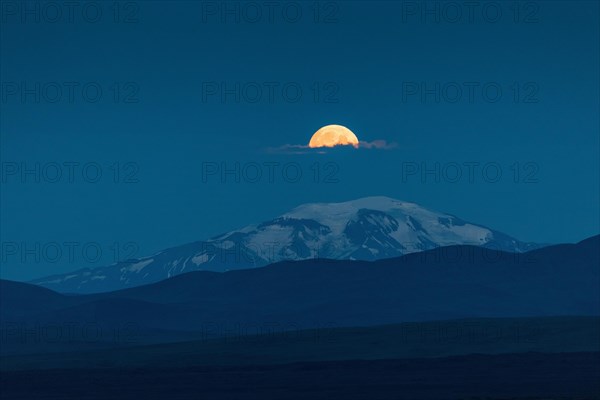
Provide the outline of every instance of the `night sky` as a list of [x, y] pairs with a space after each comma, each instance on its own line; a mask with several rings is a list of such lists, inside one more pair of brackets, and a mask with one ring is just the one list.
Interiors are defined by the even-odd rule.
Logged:
[[[80, 2], [71, 15], [64, 6], [23, 9], [21, 3], [8, 1], [2, 4], [0, 49], [1, 95], [1, 231], [3, 250], [1, 277], [21, 280], [113, 262], [115, 245], [124, 254], [133, 242], [136, 257], [270, 219], [302, 203], [344, 201], [367, 196], [382, 195], [417, 203], [509, 234], [521, 240], [544, 243], [575, 242], [599, 233], [599, 4], [595, 2], [485, 2], [471, 11], [464, 3], [429, 2], [424, 14], [422, 2], [284, 2], [271, 9], [268, 2], [122, 2]], [[302, 149], [316, 130], [329, 123], [348, 126], [362, 141], [388, 144], [371, 148], [335, 148], [321, 152]], [[5, 254], [7, 242], [24, 248], [67, 243], [98, 243], [103, 254], [92, 263], [77, 250], [72, 260], [65, 255], [54, 261]]]

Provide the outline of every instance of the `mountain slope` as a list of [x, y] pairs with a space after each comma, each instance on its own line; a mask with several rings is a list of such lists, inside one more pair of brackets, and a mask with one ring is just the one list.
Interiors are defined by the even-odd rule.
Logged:
[[600, 315], [600, 235], [574, 245], [555, 245], [525, 253], [509, 253], [473, 246], [450, 246], [378, 261], [309, 260], [277, 263], [261, 268], [216, 273], [199, 271], [181, 275], [153, 284], [106, 293], [75, 296], [55, 294], [62, 302], [49, 310], [45, 303], [48, 292], [36, 287], [37, 295], [30, 295], [29, 303], [38, 306], [21, 311], [18, 306], [19, 292], [13, 290], [3, 294], [0, 311], [3, 321], [34, 326], [38, 325], [94, 324], [111, 329], [122, 326], [135, 326], [139, 332], [163, 330], [184, 331], [205, 331], [217, 336], [231, 332], [277, 329], [292, 330], [326, 327], [366, 326], [401, 322], [486, 317], [510, 317]]
[[323, 203], [302, 205], [275, 219], [217, 236], [209, 240], [192, 243], [168, 249], [151, 256], [93, 269], [84, 269], [66, 274], [52, 276], [31, 281], [36, 284], [61, 292], [88, 293], [116, 290], [155, 282], [180, 274], [193, 271], [223, 271], [258, 267], [285, 260], [301, 260], [319, 258], [361, 260], [373, 260], [395, 257], [447, 245], [473, 245], [511, 252], [523, 252], [540, 246], [530, 243], [524, 243], [499, 232], [477, 225], [466, 222], [452, 215], [431, 211], [413, 203], [404, 202], [385, 197], [369, 197], [342, 203]]

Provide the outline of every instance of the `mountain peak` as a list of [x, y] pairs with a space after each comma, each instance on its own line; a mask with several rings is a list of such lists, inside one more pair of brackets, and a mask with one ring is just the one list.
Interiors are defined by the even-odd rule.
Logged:
[[482, 226], [464, 221], [452, 215], [430, 210], [416, 204], [382, 196], [371, 196], [339, 203], [310, 203], [301, 205], [271, 220], [252, 225], [205, 240], [168, 249], [151, 256], [119, 263], [104, 267], [36, 280], [33, 282], [61, 292], [88, 292], [112, 290], [150, 283], [187, 272], [199, 270], [222, 272], [230, 270], [258, 267], [280, 261], [319, 258], [346, 260], [372, 260], [388, 258], [449, 245], [470, 245], [490, 247], [507, 251], [519, 252], [535, 248], [535, 244], [523, 243], [509, 236]]
[[382, 211], [388, 211], [393, 209], [412, 208], [423, 208], [413, 203], [410, 203], [383, 196], [371, 196], [348, 201], [335, 203], [306, 203], [295, 208], [289, 212], [282, 215], [282, 217], [297, 218], [326, 219], [332, 222], [347, 218], [361, 209], [368, 209]]
[[328, 209], [333, 208], [341, 210], [354, 210], [362, 208], [381, 209], [387, 209], [408, 204], [414, 204], [383, 196], [370, 196], [342, 202], [336, 202], [326, 203], [322, 202], [318, 203], [309, 203], [303, 204], [295, 208], [287, 214], [290, 214], [305, 210], [318, 209]]

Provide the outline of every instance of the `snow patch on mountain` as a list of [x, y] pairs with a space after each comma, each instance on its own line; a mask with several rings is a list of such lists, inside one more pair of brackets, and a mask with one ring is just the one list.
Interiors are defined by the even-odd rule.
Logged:
[[82, 270], [35, 280], [34, 283], [62, 292], [93, 292], [113, 290], [155, 282], [186, 272], [201, 270], [221, 272], [231, 270], [257, 267], [284, 260], [298, 260], [314, 258], [369, 260], [393, 257], [449, 245], [468, 245], [485, 246], [512, 252], [522, 252], [538, 247], [535, 243], [524, 243], [500, 232], [475, 224], [467, 222], [449, 214], [433, 211], [414, 203], [379, 196], [338, 203], [314, 203], [302, 205], [272, 220], [247, 226], [206, 240], [187, 244], [158, 252], [150, 257], [126, 261], [100, 268]]
[[155, 260], [152, 258], [146, 260], [135, 263], [126, 267], [125, 268], [129, 271], [138, 273], [148, 265], [152, 263]]

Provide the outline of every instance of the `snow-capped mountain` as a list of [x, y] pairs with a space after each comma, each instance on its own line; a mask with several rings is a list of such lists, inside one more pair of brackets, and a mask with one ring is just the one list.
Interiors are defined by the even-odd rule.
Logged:
[[466, 222], [452, 215], [429, 210], [418, 205], [385, 197], [368, 197], [341, 203], [314, 203], [302, 205], [272, 220], [223, 234], [205, 241], [196, 242], [168, 249], [149, 257], [125, 261], [104, 267], [80, 270], [66, 274], [37, 279], [33, 283], [61, 292], [89, 293], [114, 290], [156, 282], [182, 273], [199, 270], [215, 271], [219, 272], [263, 266], [278, 261], [317, 258], [369, 260], [393, 257], [448, 245], [467, 245], [484, 246], [512, 252], [523, 252], [540, 246], [533, 243], [521, 242], [504, 234], [479, 225]]

